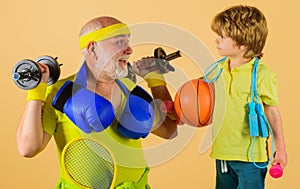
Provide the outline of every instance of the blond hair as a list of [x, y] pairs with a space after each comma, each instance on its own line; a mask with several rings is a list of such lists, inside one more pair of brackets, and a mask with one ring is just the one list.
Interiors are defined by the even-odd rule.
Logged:
[[267, 22], [265, 17], [261, 11], [254, 7], [249, 6], [237, 5], [239, 6], [234, 6], [227, 9], [223, 11], [216, 15], [212, 21], [211, 25], [211, 29], [216, 33], [221, 36], [225, 35], [225, 36], [233, 39], [237, 46], [241, 46], [243, 45], [247, 47], [247, 49], [244, 55], [245, 58], [262, 57], [262, 51], [265, 45], [266, 40], [268, 33]]

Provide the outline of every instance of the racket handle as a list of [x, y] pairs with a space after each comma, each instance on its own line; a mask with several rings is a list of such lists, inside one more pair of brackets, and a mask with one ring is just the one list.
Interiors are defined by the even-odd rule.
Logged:
[[274, 165], [270, 168], [269, 173], [273, 178], [280, 178], [283, 174], [283, 170], [280, 164], [279, 163], [275, 165]]

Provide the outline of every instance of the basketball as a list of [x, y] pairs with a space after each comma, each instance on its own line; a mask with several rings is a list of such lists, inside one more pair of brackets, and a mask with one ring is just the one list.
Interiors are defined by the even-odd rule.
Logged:
[[214, 85], [208, 83], [203, 80], [203, 78], [198, 78], [200, 79], [195, 79], [188, 81], [181, 86], [178, 90], [175, 96], [174, 103], [175, 112], [176, 112], [181, 122], [188, 125], [192, 126], [199, 127], [205, 126], [211, 124], [214, 104]]

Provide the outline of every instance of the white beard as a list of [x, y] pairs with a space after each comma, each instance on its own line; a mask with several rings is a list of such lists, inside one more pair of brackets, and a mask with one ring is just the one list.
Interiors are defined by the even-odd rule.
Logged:
[[107, 55], [102, 47], [102, 46], [101, 42], [98, 42], [99, 48], [100, 49], [99, 53], [101, 58], [97, 60], [97, 69], [102, 70], [101, 72], [103, 72], [111, 79], [118, 79], [124, 77], [126, 77], [128, 74], [128, 70], [126, 65], [123, 69], [120, 65], [119, 62], [118, 58], [116, 61], [115, 58], [115, 57]]
[[127, 67], [124, 68], [124, 70], [121, 66], [120, 67], [118, 62], [113, 62], [115, 63], [110, 63], [109, 65], [105, 67], [103, 71], [105, 71], [108, 77], [110, 77], [112, 79], [118, 79], [124, 77], [126, 77], [128, 75], [128, 71]]
[[127, 65], [123, 70], [121, 67], [121, 70], [117, 72], [116, 76], [119, 78], [123, 78], [127, 76], [128, 74], [128, 70]]

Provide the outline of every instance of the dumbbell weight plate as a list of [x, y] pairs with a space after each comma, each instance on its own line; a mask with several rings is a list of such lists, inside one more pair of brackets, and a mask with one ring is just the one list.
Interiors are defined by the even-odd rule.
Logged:
[[41, 56], [39, 57], [35, 60], [37, 63], [42, 62], [46, 64], [49, 68], [50, 75], [48, 81], [48, 85], [54, 84], [59, 78], [60, 76], [60, 66], [58, 62], [57, 63], [57, 58], [54, 58], [50, 56]]
[[161, 59], [165, 59], [166, 55], [166, 52], [162, 49], [164, 48], [159, 47], [154, 50], [154, 54], [155, 58]]
[[31, 89], [35, 87], [40, 83], [41, 77], [41, 73], [40, 69], [36, 63], [35, 62], [31, 60], [25, 59], [26, 60], [22, 60], [15, 65], [12, 72], [13, 76], [13, 80], [18, 87], [22, 89], [27, 90]]
[[161, 73], [167, 73], [170, 71], [167, 68], [168, 63], [169, 64], [167, 60], [165, 60], [166, 54], [166, 52], [160, 47], [159, 47], [155, 49], [154, 52], [155, 61], [157, 65], [160, 70]]

